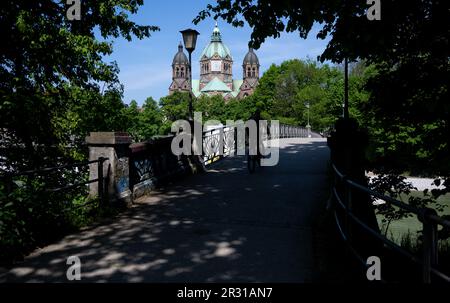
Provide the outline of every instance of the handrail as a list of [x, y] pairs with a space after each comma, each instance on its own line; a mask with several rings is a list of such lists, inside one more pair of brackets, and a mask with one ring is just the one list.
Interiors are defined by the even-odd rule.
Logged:
[[[15, 173], [6, 173], [2, 175], [0, 175], [0, 179], [9, 178], [20, 177], [18, 176], [34, 175], [40, 173], [47, 173], [55, 171], [61, 169], [72, 167], [76, 167], [89, 165], [94, 163], [98, 163], [100, 160], [98, 159], [96, 160], [95, 160], [80, 162], [63, 165], [55, 167], [44, 168], [40, 169], [24, 171]], [[110, 160], [107, 158], [102, 158], [105, 160]]]
[[[386, 237], [370, 227], [355, 215], [347, 205], [350, 205], [349, 201], [343, 202], [335, 186], [332, 192], [339, 207], [344, 210], [346, 216], [363, 228], [370, 234], [387, 245], [396, 252], [401, 254], [417, 264], [422, 265], [423, 271], [423, 281], [427, 283], [431, 283], [431, 273], [439, 277], [447, 282], [450, 282], [450, 276], [443, 273], [434, 267], [437, 263], [437, 224], [444, 226], [450, 227], [450, 221], [444, 219], [431, 212], [429, 208], [420, 209], [374, 191], [355, 182], [349, 179], [332, 164], [332, 167], [335, 175], [349, 187], [347, 189], [353, 188], [383, 200], [407, 211], [416, 214], [423, 225], [424, 233], [424, 254], [422, 260], [412, 254]], [[352, 251], [360, 261], [364, 260], [352, 246], [340, 223], [337, 212], [335, 210], [335, 218], [338, 230], [344, 240], [350, 247]]]
[[81, 186], [97, 182], [100, 180], [97, 178], [95, 179], [89, 180], [84, 182], [80, 182], [57, 188], [48, 189], [45, 191], [50, 192], [56, 192], [73, 189]]
[[[334, 164], [331, 164], [334, 170], [340, 178], [342, 180], [343, 180], [354, 187], [362, 191], [392, 204], [396, 206], [404, 209], [417, 215], [423, 215], [423, 209], [420, 209], [393, 198], [377, 192], [363, 186], [349, 179], [338, 170]], [[437, 223], [450, 227], [450, 221], [444, 219], [438, 216], [430, 214], [425, 214], [426, 218], [434, 220]], [[429, 208], [424, 208], [427, 209]]]
[[[420, 263], [422, 263], [419, 259], [412, 254], [383, 235], [371, 228], [361, 220], [354, 215], [351, 211], [348, 211], [347, 213], [351, 219], [357, 223], [366, 230], [366, 231], [385, 243], [395, 250], [404, 255], [413, 261]], [[334, 193], [337, 200], [341, 207], [344, 209], [346, 208], [336, 190], [337, 189], [334, 189]], [[363, 260], [362, 258], [359, 259]]]
[[450, 229], [450, 221], [448, 220], [446, 220], [439, 216], [432, 214], [426, 214], [426, 216], [430, 219], [443, 226], [449, 227]]
[[364, 192], [383, 200], [388, 202], [396, 206], [404, 209], [417, 215], [421, 214], [420, 213], [420, 210], [412, 206], [388, 196], [379, 193], [365, 187], [351, 180], [346, 180], [349, 184], [358, 189]]
[[245, 124], [243, 123], [239, 123], [239, 124], [223, 125], [218, 126], [207, 130], [203, 130], [202, 133], [205, 134], [213, 131], [227, 128], [231, 128], [241, 125]]
[[98, 159], [94, 160], [68, 164], [55, 167], [52, 167], [35, 170], [30, 170], [16, 173], [0, 175], [0, 179], [6, 180], [10, 180], [16, 177], [25, 176], [31, 176], [36, 175], [40, 173], [48, 173], [62, 169], [66, 168], [75, 167], [86, 166], [91, 164], [98, 163], [98, 167], [97, 171], [98, 175], [96, 179], [88, 180], [83, 182], [79, 182], [60, 187], [54, 188], [48, 188], [43, 191], [53, 193], [70, 190], [85, 185], [98, 182], [98, 195], [101, 202], [104, 202], [104, 189], [103, 164], [106, 161], [110, 158], [100, 157]]
[[[237, 150], [237, 131], [238, 127], [244, 125], [244, 123], [238, 123], [240, 124], [225, 125], [219, 126], [202, 132], [202, 144], [206, 149], [210, 148], [209, 154], [204, 154], [204, 163], [209, 164], [223, 158], [227, 153], [230, 154]], [[307, 127], [295, 126], [284, 124], [279, 124], [279, 128], [273, 132], [268, 133], [267, 139], [282, 138], [286, 138], [307, 137], [312, 133]], [[231, 131], [233, 134], [229, 135]], [[233, 135], [233, 138], [229, 137]]]

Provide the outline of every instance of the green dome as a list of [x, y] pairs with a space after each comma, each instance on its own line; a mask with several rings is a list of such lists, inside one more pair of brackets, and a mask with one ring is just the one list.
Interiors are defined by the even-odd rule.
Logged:
[[205, 57], [210, 58], [214, 56], [217, 53], [219, 57], [224, 59], [228, 56], [232, 59], [231, 53], [228, 47], [223, 43], [222, 42], [221, 34], [217, 24], [216, 25], [212, 34], [210, 43], [206, 46], [201, 55], [201, 58]]

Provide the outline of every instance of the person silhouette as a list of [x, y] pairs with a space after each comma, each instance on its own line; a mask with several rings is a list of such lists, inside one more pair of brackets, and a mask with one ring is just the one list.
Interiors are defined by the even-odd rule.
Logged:
[[[261, 152], [261, 148], [260, 143], [261, 145], [260, 134], [260, 127], [259, 123], [261, 119], [261, 113], [259, 108], [257, 108], [253, 113], [250, 119], [256, 122], [256, 159], [259, 166], [261, 165], [261, 158], [262, 154]], [[251, 141], [252, 140], [248, 141], [251, 142]]]

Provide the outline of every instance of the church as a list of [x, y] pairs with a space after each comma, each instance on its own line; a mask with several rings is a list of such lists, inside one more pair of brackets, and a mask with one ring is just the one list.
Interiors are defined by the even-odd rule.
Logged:
[[[236, 98], [240, 99], [252, 94], [258, 84], [259, 78], [259, 59], [251, 47], [244, 58], [242, 66], [243, 70], [243, 79], [233, 79], [233, 58], [229, 48], [223, 43], [221, 33], [216, 22], [210, 41], [200, 55], [200, 79], [192, 79], [192, 92], [195, 97], [199, 97], [203, 95], [222, 95], [226, 101], [231, 98]], [[178, 45], [178, 51], [174, 57], [172, 64], [172, 83], [169, 89], [169, 95], [176, 91], [188, 92], [191, 86], [189, 76], [189, 61], [183, 50], [183, 44]]]

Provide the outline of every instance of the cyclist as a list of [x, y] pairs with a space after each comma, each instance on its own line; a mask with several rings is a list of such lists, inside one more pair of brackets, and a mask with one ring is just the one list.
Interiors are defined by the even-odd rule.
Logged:
[[[256, 155], [250, 155], [250, 152], [247, 159], [249, 171], [252, 173], [254, 171], [256, 164], [255, 166], [256, 162], [260, 167], [261, 165], [261, 159], [262, 157], [260, 143], [260, 136], [259, 121], [261, 120], [261, 116], [259, 108], [257, 108], [253, 114], [250, 119], [255, 121], [256, 123]], [[249, 152], [250, 150], [250, 145], [249, 147]], [[251, 142], [251, 140], [248, 141]]]

